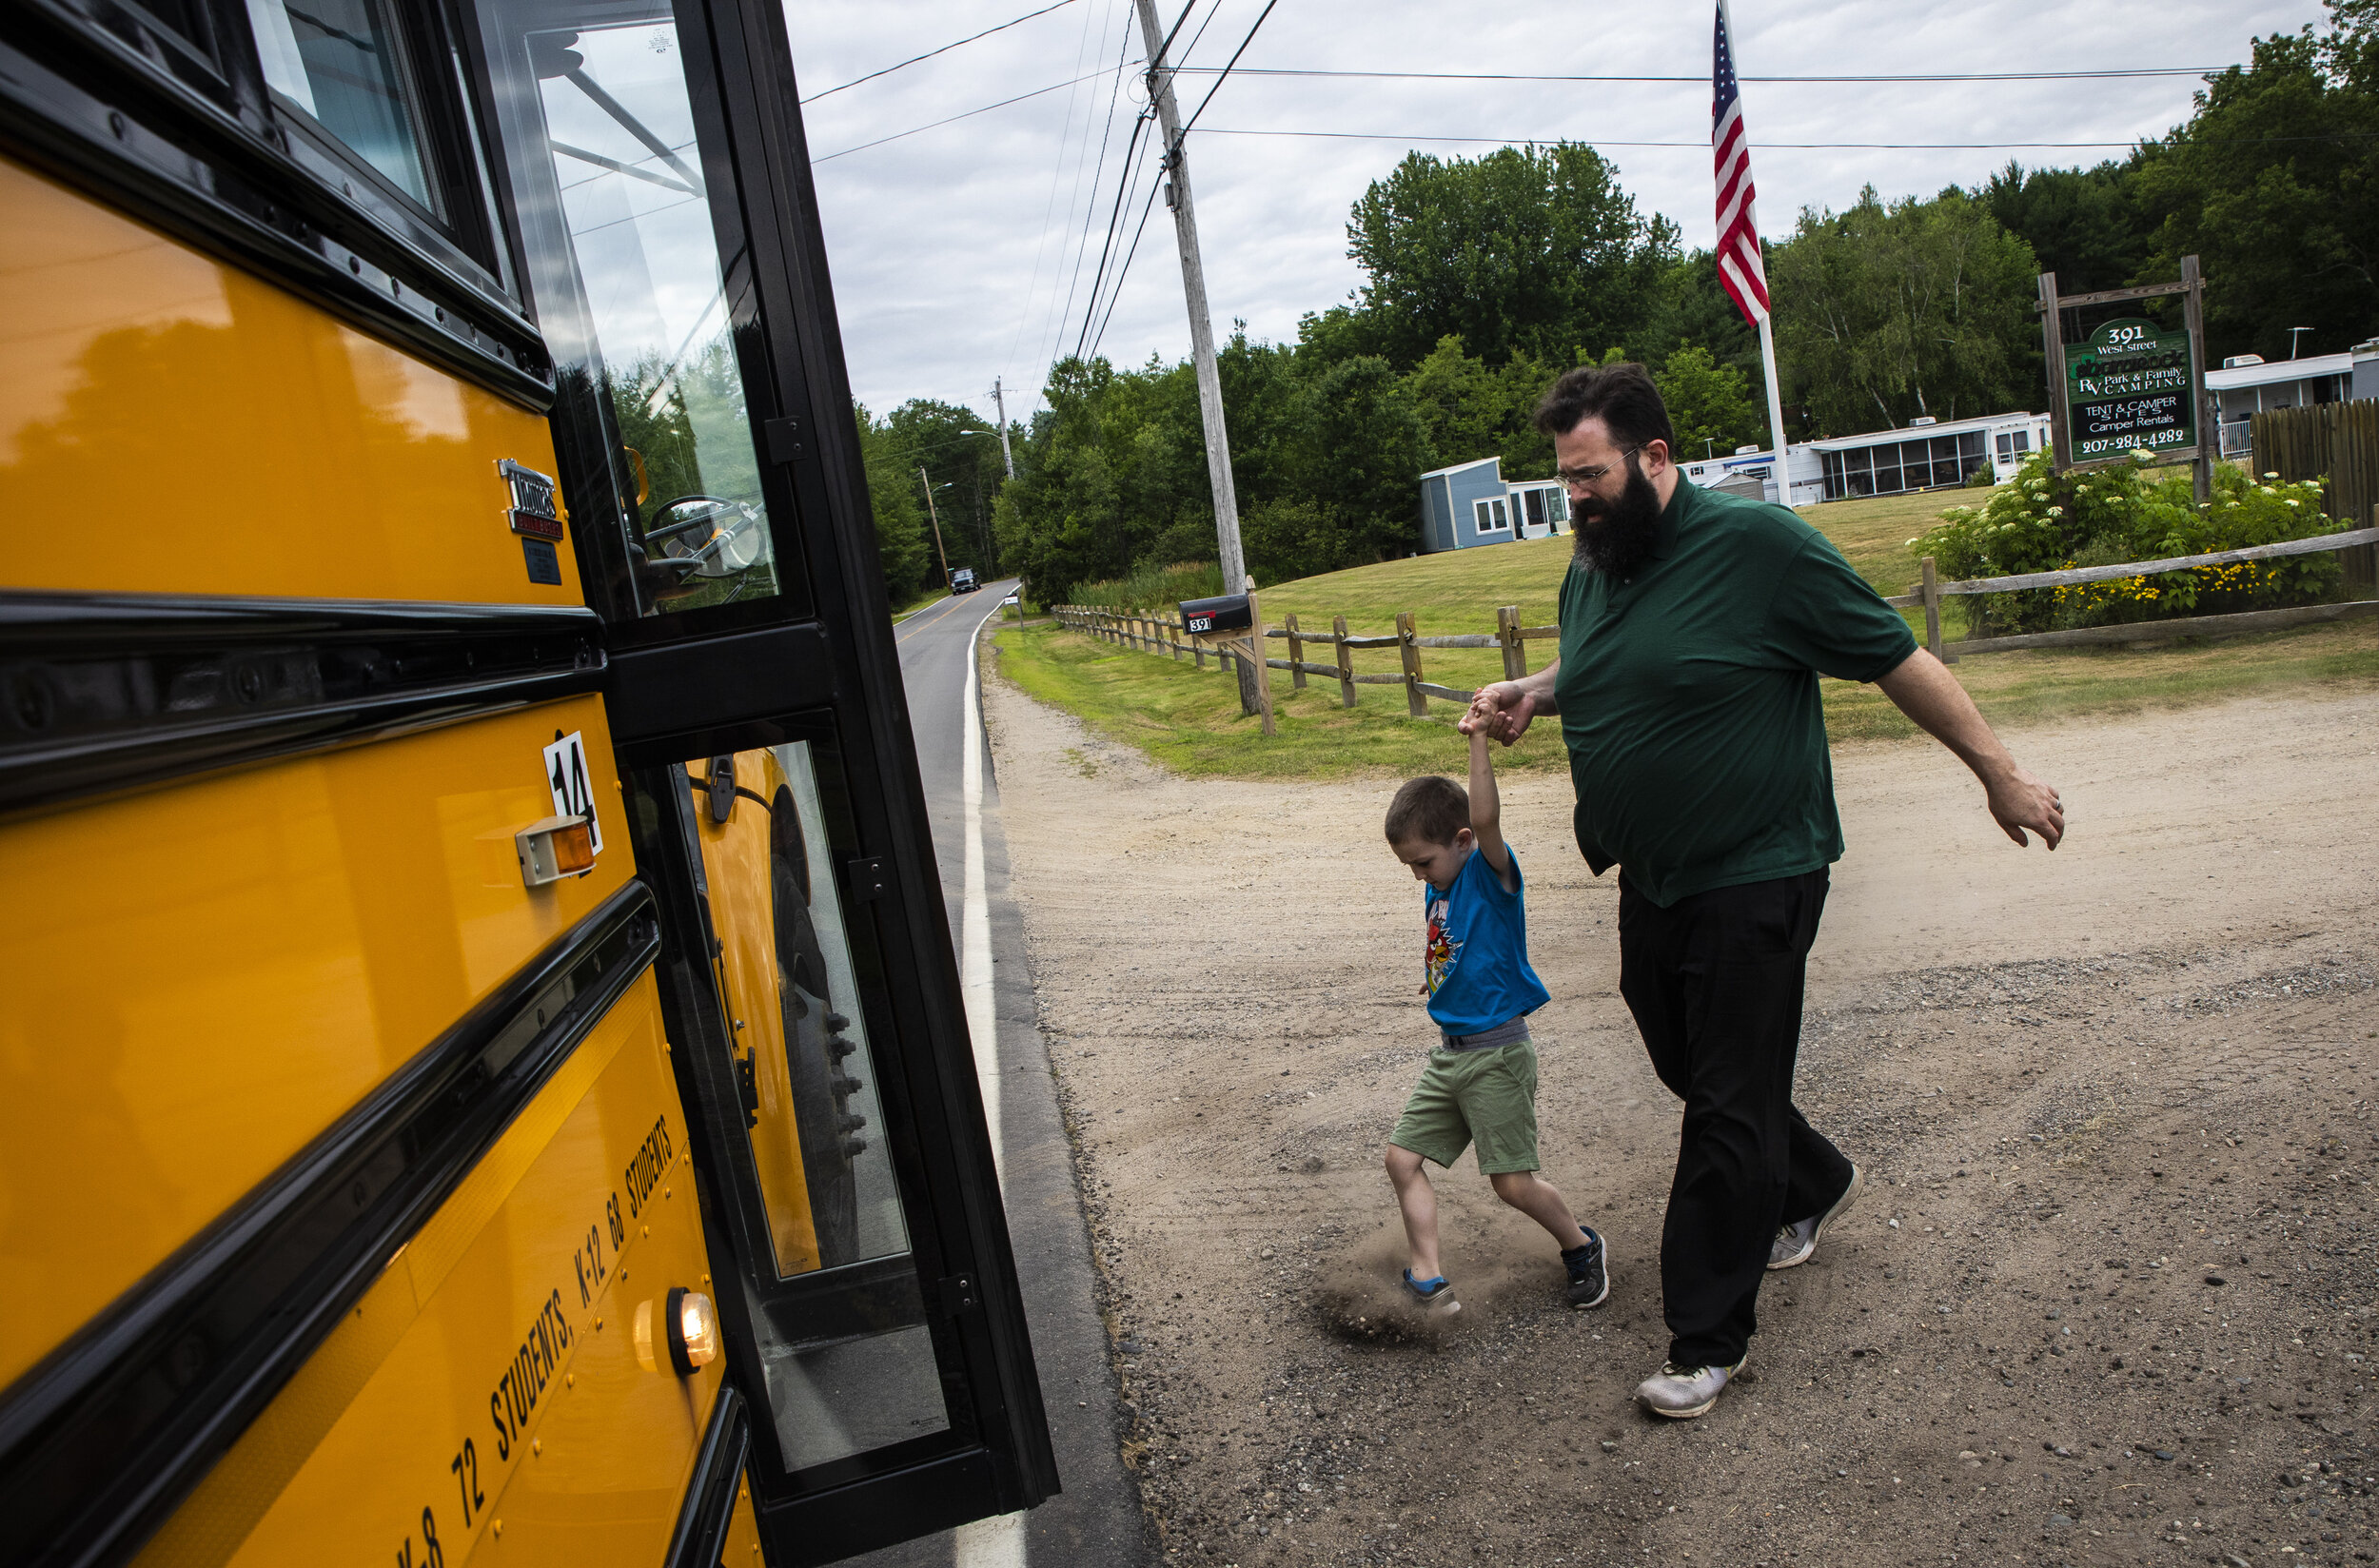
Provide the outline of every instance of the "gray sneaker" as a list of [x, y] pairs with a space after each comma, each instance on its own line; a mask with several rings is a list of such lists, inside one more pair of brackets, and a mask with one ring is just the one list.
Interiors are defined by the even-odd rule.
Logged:
[[1782, 1225], [1772, 1243], [1767, 1269], [1776, 1270], [1798, 1266], [1812, 1256], [1824, 1230], [1852, 1205], [1863, 1185], [1863, 1172], [1854, 1164], [1850, 1185], [1833, 1205], [1820, 1214]]
[[1732, 1376], [1741, 1368], [1742, 1359], [1730, 1366], [1664, 1364], [1660, 1374], [1640, 1383], [1634, 1395], [1650, 1412], [1665, 1418], [1681, 1420], [1701, 1417], [1713, 1407]]

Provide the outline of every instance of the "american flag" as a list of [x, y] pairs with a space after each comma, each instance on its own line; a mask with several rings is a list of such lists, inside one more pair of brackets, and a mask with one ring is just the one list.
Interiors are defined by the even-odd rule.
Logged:
[[1726, 4], [1717, 5], [1714, 42], [1712, 144], [1717, 198], [1717, 266], [1722, 286], [1750, 323], [1756, 326], [1769, 315], [1769, 300], [1754, 213], [1754, 186], [1750, 169], [1749, 149], [1734, 63]]

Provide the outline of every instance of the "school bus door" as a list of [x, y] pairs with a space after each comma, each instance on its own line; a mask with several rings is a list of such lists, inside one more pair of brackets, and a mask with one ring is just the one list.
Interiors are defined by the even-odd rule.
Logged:
[[715, 1256], [735, 1261], [718, 1294], [735, 1383], [755, 1407], [748, 1469], [759, 1532], [772, 1564], [821, 1561], [1039, 1500], [1057, 1487], [951, 953], [859, 461], [780, 4], [769, 0], [480, 0], [473, 44], [521, 235], [525, 281], [557, 368], [556, 451], [582, 579], [608, 626], [607, 707], [636, 856], [660, 909], [662, 999]]

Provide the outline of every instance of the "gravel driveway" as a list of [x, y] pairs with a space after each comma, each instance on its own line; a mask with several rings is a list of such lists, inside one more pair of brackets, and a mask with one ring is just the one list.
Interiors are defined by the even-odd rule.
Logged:
[[1615, 1291], [1602, 1312], [1567, 1311], [1549, 1243], [1494, 1201], [1468, 1160], [1438, 1179], [1458, 1317], [1415, 1323], [1393, 1295], [1402, 1241], [1379, 1150], [1426, 1047], [1414, 886], [1379, 837], [1390, 777], [1332, 785], [1184, 782], [1024, 697], [986, 668], [987, 707], [1044, 1029], [1089, 1203], [1128, 1422], [1126, 1455], [1172, 1563], [1189, 1564], [1666, 1562], [1768, 1564], [2350, 1562], [2377, 1555], [2371, 1314], [2379, 1290], [2370, 1184], [2379, 1145], [2379, 695], [2365, 690], [2010, 735], [2019, 758], [2064, 792], [2074, 825], [2055, 856], [2007, 845], [1962, 769], [1936, 747], [1903, 743], [1837, 753], [1848, 840], [1812, 967], [1799, 1103], [1868, 1172], [1869, 1190], [1807, 1266], [1769, 1277], [1747, 1372], [1708, 1419], [1653, 1422], [1627, 1397], [1661, 1358], [1657, 1245], [1678, 1121], [1616, 993], [1615, 880], [1593, 880], [1568, 842], [1565, 779], [1506, 780], [1505, 827], [1529, 876], [1533, 955], [1554, 999], [1537, 1017], [1545, 1172], [1609, 1238]]

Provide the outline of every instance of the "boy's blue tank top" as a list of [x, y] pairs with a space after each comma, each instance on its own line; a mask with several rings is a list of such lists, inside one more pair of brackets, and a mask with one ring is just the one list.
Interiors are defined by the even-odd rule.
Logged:
[[1443, 893], [1425, 884], [1423, 891], [1426, 927], [1425, 971], [1431, 1017], [1444, 1031], [1459, 1035], [1482, 1032], [1544, 1006], [1550, 995], [1528, 963], [1525, 939], [1524, 889], [1516, 853], [1510, 859], [1516, 888], [1507, 893], [1484, 855], [1474, 851], [1465, 859], [1450, 889]]

